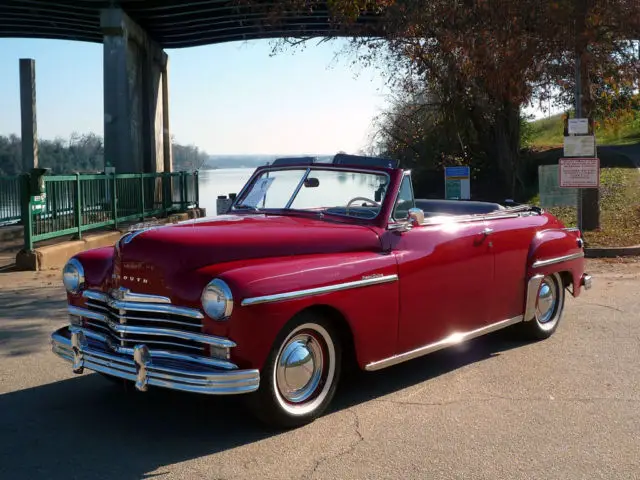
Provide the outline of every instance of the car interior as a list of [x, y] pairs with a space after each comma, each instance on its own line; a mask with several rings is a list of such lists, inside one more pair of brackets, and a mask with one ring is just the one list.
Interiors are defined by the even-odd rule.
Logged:
[[[396, 220], [406, 219], [410, 208], [418, 208], [423, 210], [425, 217], [460, 216], [486, 214], [505, 209], [505, 207], [497, 203], [479, 201], [463, 200], [428, 199], [413, 199], [412, 188], [404, 184], [392, 216]], [[399, 168], [399, 161], [387, 158], [337, 153], [331, 163], [336, 164], [352, 165], [375, 166], [391, 168]], [[345, 207], [336, 207], [328, 209], [327, 213], [349, 216], [365, 219], [375, 218], [379, 211], [379, 207], [372, 202], [364, 200], [358, 200]], [[319, 163], [317, 157], [297, 157], [279, 158], [274, 161], [273, 165], [289, 164], [308, 165]], [[375, 202], [379, 202], [384, 191], [376, 192]]]

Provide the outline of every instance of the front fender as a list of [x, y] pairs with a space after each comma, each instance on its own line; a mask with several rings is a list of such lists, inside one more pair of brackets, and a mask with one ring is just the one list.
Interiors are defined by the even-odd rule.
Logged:
[[378, 358], [384, 358], [393, 354], [397, 342], [398, 302], [398, 289], [397, 266], [392, 256], [368, 252], [322, 255], [312, 255], [275, 258], [229, 265], [227, 269], [217, 272], [217, 276], [229, 284], [234, 296], [234, 309], [230, 319], [217, 327], [227, 329], [215, 333], [225, 335], [237, 344], [232, 353], [232, 361], [242, 368], [262, 368], [277, 335], [290, 319], [304, 309], [315, 306], [327, 306], [338, 312], [346, 321], [353, 335], [357, 361], [362, 366]]

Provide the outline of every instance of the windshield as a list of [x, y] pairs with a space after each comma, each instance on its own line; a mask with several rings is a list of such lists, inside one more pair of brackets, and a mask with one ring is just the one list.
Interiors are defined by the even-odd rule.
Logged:
[[301, 168], [265, 171], [258, 176], [238, 200], [233, 209], [238, 210], [257, 210], [280, 209], [311, 210], [326, 213], [368, 219], [374, 219], [378, 214], [385, 196], [389, 178], [383, 173], [313, 169]]

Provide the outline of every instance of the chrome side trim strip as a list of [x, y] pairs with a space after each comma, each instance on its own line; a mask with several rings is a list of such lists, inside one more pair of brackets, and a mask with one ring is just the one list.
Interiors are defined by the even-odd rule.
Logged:
[[584, 251], [576, 253], [559, 257], [556, 257], [544, 260], [538, 260], [533, 263], [532, 268], [538, 268], [543, 267], [554, 264], [572, 260], [584, 257]]
[[108, 319], [105, 315], [81, 308], [69, 305], [68, 310], [69, 314], [101, 321], [105, 323], [108, 328], [113, 331], [122, 334], [134, 334], [172, 337], [199, 342], [224, 348], [231, 348], [237, 346], [234, 342], [224, 338], [178, 330], [159, 328], [131, 326], [124, 324], [118, 324]]
[[267, 303], [290, 300], [312, 295], [329, 293], [344, 290], [398, 281], [398, 276], [395, 274], [343, 283], [308, 289], [250, 298], [242, 299], [241, 306], [249, 306], [258, 304]]
[[[118, 292], [118, 300], [134, 302], [150, 303], [171, 304], [171, 301], [168, 297], [148, 294], [135, 293], [128, 291], [128, 289], [121, 288], [115, 291]], [[83, 297], [94, 300], [106, 303], [112, 298], [104, 293], [90, 290], [83, 291]]]
[[100, 292], [87, 291], [83, 292], [83, 297], [102, 302], [106, 304], [111, 308], [156, 313], [162, 313], [171, 314], [198, 319], [204, 319], [203, 313], [197, 310], [189, 308], [157, 303], [148, 303], [129, 301], [124, 301], [116, 300]]
[[523, 321], [523, 316], [520, 315], [515, 317], [505, 320], [474, 330], [464, 333], [455, 333], [437, 342], [426, 345], [410, 351], [367, 364], [364, 370], [371, 371], [375, 371], [407, 361], [463, 342], [498, 330]]
[[543, 279], [545, 275], [538, 274], [531, 277], [528, 283], [526, 295], [525, 308], [524, 321], [529, 321], [535, 318], [536, 301], [539, 289]]

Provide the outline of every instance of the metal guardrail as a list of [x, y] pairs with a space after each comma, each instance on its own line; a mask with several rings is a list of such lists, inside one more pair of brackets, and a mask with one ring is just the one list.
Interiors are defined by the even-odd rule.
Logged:
[[189, 208], [199, 207], [198, 172], [175, 172], [175, 173], [68, 175], [44, 175], [44, 195], [30, 196], [30, 176], [26, 174], [18, 177], [1, 177], [0, 183], [0, 223], [21, 220], [24, 228], [24, 248], [31, 251], [35, 242], [72, 234], [80, 239], [84, 231], [108, 227], [117, 228], [120, 223], [144, 220], [149, 217], [185, 211]]
[[0, 177], [0, 225], [2, 225], [19, 222], [21, 219], [21, 215], [20, 176], [11, 176], [7, 177]]

